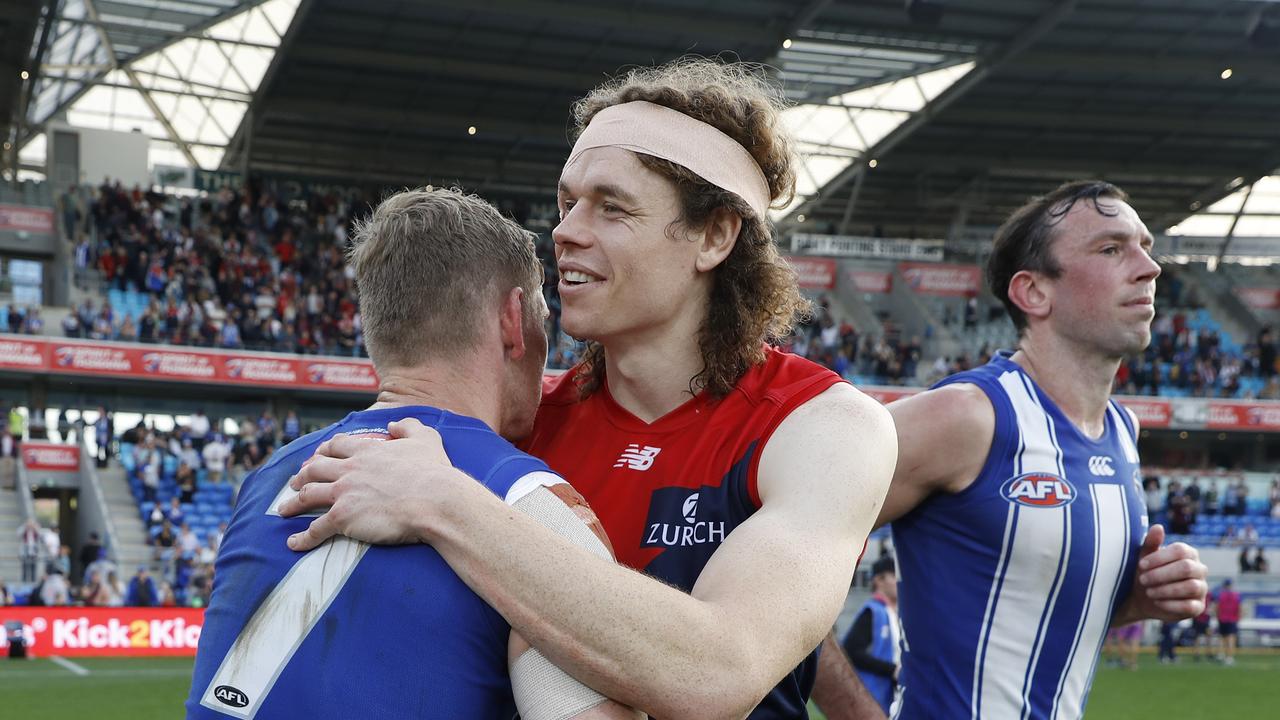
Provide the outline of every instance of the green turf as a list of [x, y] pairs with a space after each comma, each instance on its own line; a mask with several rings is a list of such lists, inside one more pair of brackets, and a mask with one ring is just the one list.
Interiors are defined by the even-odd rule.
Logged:
[[[12, 661], [0, 658], [0, 697], [3, 703], [3, 717], [55, 720], [169, 720], [182, 717], [182, 705], [188, 690], [192, 663], [191, 659], [81, 659], [73, 661], [90, 673], [81, 677], [47, 659]], [[1264, 655], [1241, 655], [1233, 668], [1211, 663], [1195, 663], [1185, 656], [1178, 665], [1158, 665], [1153, 655], [1143, 654], [1137, 671], [1101, 667], [1094, 683], [1087, 715], [1088, 720], [1246, 720], [1275, 718], [1280, 704], [1280, 652]], [[824, 717], [815, 709], [811, 709], [811, 719]]]
[[47, 659], [11, 660], [0, 658], [0, 696], [3, 706], [3, 717], [66, 720], [92, 718], [96, 720], [169, 720], [184, 717], [182, 706], [187, 694], [193, 662], [190, 658], [95, 658], [73, 659], [75, 664], [90, 672], [87, 676], [79, 676]]
[[[1241, 655], [1232, 668], [1209, 662], [1196, 663], [1188, 656], [1181, 657], [1175, 665], [1160, 665], [1153, 654], [1141, 654], [1138, 671], [1101, 667], [1095, 677], [1086, 715], [1087, 720], [1271, 720], [1280, 716], [1280, 653]], [[826, 720], [811, 703], [810, 720]]]
[[1239, 655], [1235, 665], [1229, 667], [1208, 661], [1197, 663], [1184, 649], [1175, 665], [1160, 665], [1153, 654], [1140, 655], [1139, 669], [1135, 671], [1116, 668], [1101, 668], [1096, 676], [1088, 705], [1087, 717], [1091, 720], [1215, 720], [1227, 718], [1234, 720], [1271, 719], [1280, 716], [1280, 654]]

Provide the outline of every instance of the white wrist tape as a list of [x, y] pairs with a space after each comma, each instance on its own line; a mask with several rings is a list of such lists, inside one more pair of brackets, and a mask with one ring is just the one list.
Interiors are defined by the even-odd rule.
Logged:
[[511, 666], [510, 672], [513, 695], [522, 720], [567, 720], [606, 701], [604, 696], [580, 683], [544, 657], [535, 649], [531, 648], [517, 658]]

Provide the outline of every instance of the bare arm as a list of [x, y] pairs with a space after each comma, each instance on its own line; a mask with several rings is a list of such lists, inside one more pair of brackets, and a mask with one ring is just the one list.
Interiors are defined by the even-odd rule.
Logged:
[[957, 384], [928, 391], [896, 401], [888, 406], [897, 430], [899, 455], [890, 490], [876, 524], [877, 528], [905, 515], [935, 492], [960, 492], [976, 479], [987, 459], [995, 429], [995, 414], [990, 401], [982, 390], [975, 385]]
[[[973, 385], [957, 384], [925, 392], [890, 404], [888, 409], [893, 418], [897, 436], [898, 456], [890, 490], [876, 522], [877, 528], [905, 515], [935, 492], [958, 492], [968, 486], [977, 476], [986, 460], [994, 433], [995, 417], [991, 403], [982, 390]], [[878, 705], [865, 689], [840, 646], [829, 637], [819, 662], [813, 700], [833, 719], [883, 716]]]
[[823, 642], [812, 698], [829, 720], [882, 720], [886, 717], [880, 706], [863, 685], [833, 633], [829, 633]]
[[[1206, 608], [1208, 590], [1207, 579], [1207, 567], [1199, 560], [1198, 550], [1182, 542], [1164, 546], [1165, 532], [1163, 526], [1157, 524], [1150, 527], [1139, 552], [1139, 561], [1129, 596], [1113, 617], [1112, 626], [1119, 627], [1149, 618], [1165, 621], [1176, 621], [1198, 615]], [[1139, 437], [1139, 421], [1132, 411], [1125, 408], [1134, 426], [1134, 437]]]
[[[413, 538], [432, 544], [471, 587], [502, 613], [531, 644], [584, 683], [617, 700], [662, 717], [741, 717], [748, 713], [778, 681], [816, 647], [834, 622], [851, 578], [853, 563], [878, 513], [896, 458], [896, 441], [886, 410], [843, 383], [801, 406], [779, 426], [761, 454], [758, 482], [763, 507], [730, 534], [708, 563], [690, 595], [575, 548], [513, 510], [462, 473], [441, 467], [424, 468], [423, 457], [439, 437], [424, 428], [409, 440], [361, 446], [357, 457], [313, 461], [295, 482], [341, 478], [337, 483], [309, 485], [288, 513], [314, 506], [334, 506], [291, 546], [298, 550], [339, 531], [375, 542], [399, 537], [386, 529], [410, 527]], [[416, 482], [395, 482], [394, 476], [416, 478]], [[770, 632], [742, 632], [751, 627], [769, 628]], [[377, 498], [365, 506], [361, 497]]]

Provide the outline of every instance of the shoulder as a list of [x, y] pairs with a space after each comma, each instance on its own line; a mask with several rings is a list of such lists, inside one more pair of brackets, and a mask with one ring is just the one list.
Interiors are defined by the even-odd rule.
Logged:
[[576, 544], [591, 550], [602, 557], [613, 559], [615, 553], [603, 525], [585, 498], [561, 477], [549, 471], [534, 471], [522, 476], [507, 493], [505, 499], [508, 504]]
[[886, 407], [896, 422], [909, 421], [904, 425], [899, 425], [899, 433], [935, 432], [947, 434], [960, 433], [972, 434], [980, 430], [987, 429], [994, 433], [995, 410], [991, 399], [982, 388], [974, 384], [963, 382], [939, 387], [897, 400]]
[[762, 450], [760, 468], [760, 494], [763, 502], [770, 486], [775, 489], [789, 478], [802, 478], [807, 486], [818, 487], [829, 481], [841, 486], [852, 476], [862, 476], [873, 481], [874, 485], [887, 487], [897, 454], [897, 443], [893, 419], [885, 407], [847, 383], [839, 382], [799, 405], [783, 419]]
[[773, 347], [765, 347], [765, 361], [753, 367], [735, 384], [734, 392], [754, 404], [764, 401], [784, 406], [798, 396], [806, 400], [819, 388], [842, 382], [841, 377], [831, 370], [806, 359]]
[[836, 382], [801, 404], [786, 416], [779, 428], [796, 427], [804, 430], [821, 432], [825, 430], [839, 431], [847, 427], [846, 423], [857, 423], [858, 432], [892, 431], [892, 420], [885, 406], [846, 382]]
[[896, 427], [899, 452], [896, 483], [915, 486], [926, 492], [937, 490], [960, 491], [974, 480], [987, 462], [997, 430], [995, 406], [981, 386], [965, 383], [957, 383], [930, 390], [897, 401], [888, 406]]

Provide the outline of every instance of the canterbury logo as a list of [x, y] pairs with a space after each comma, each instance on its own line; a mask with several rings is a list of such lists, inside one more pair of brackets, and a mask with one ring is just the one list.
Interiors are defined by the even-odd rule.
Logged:
[[661, 452], [661, 448], [649, 446], [643, 446], [633, 443], [628, 445], [614, 465], [613, 468], [626, 468], [641, 471], [646, 471], [652, 466], [655, 458]]
[[1091, 456], [1088, 462], [1089, 470], [1093, 475], [1103, 477], [1110, 477], [1115, 475], [1115, 471], [1111, 464], [1113, 461], [1111, 457], [1107, 456]]

